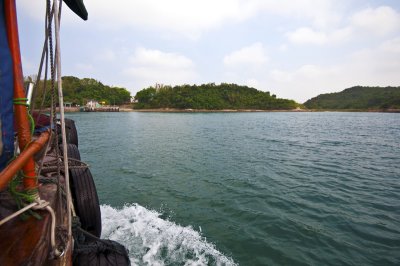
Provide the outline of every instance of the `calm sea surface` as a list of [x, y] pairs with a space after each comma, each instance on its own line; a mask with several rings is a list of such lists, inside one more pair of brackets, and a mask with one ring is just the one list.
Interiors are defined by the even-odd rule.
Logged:
[[102, 205], [103, 237], [120, 241], [129, 249], [132, 264], [140, 265], [400, 265], [400, 114], [378, 113], [132, 113], [85, 113], [67, 114], [76, 121], [79, 134], [79, 147], [83, 160], [90, 164]]

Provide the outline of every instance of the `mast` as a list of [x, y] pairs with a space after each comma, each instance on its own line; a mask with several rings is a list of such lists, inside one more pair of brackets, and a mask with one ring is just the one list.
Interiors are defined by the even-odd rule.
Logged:
[[[23, 82], [23, 76], [20, 51], [18, 30], [16, 8], [15, 0], [6, 0], [4, 5], [7, 30], [8, 41], [13, 62], [14, 96], [14, 105], [16, 126], [17, 126], [19, 148], [21, 152], [28, 146], [31, 141], [31, 133], [30, 124], [28, 118], [28, 112], [27, 99], [25, 93]], [[35, 164], [32, 156], [27, 161], [23, 168], [24, 180], [23, 178], [24, 189], [28, 192], [32, 193], [33, 197], [38, 197], [37, 188], [38, 182], [35, 171]]]

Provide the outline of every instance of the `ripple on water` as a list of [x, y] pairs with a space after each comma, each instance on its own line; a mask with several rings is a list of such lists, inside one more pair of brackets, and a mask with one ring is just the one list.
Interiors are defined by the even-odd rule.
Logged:
[[[229, 265], [236, 263], [243, 265], [400, 265], [400, 155], [400, 120], [398, 114], [360, 113], [285, 113], [186, 114], [120, 113], [70, 114], [76, 121], [79, 133], [82, 158], [90, 162], [101, 202], [114, 207], [102, 207], [105, 236], [114, 238], [129, 246], [133, 264]], [[138, 204], [123, 207], [126, 202]]]

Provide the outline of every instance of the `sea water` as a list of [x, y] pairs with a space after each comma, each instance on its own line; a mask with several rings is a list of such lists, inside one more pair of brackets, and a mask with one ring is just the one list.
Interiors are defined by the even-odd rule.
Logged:
[[98, 191], [101, 204], [103, 228], [102, 237], [119, 241], [128, 248], [132, 265], [400, 265], [400, 114], [380, 113], [267, 113], [122, 113], [76, 113], [67, 115], [76, 121], [79, 135], [79, 147], [82, 159], [89, 163]]

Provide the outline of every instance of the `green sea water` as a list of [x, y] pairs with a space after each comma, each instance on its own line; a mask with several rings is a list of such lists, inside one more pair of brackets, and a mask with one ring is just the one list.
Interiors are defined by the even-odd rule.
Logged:
[[132, 264], [139, 265], [400, 265], [400, 114], [377, 113], [144, 113], [80, 113], [68, 114], [76, 123], [79, 135], [79, 147], [82, 159], [90, 164], [102, 205], [103, 236], [123, 243], [129, 250]]

